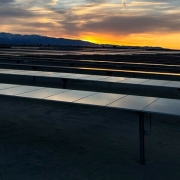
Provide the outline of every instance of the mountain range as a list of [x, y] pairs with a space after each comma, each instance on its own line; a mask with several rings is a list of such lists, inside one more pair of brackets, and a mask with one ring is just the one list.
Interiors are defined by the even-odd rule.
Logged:
[[43, 45], [47, 46], [51, 45], [64, 46], [80, 46], [97, 47], [109, 47], [114, 48], [129, 49], [134, 49], [159, 50], [167, 50], [167, 49], [159, 47], [152, 47], [144, 46], [146, 47], [134, 46], [121, 46], [117, 45], [101, 44], [97, 44], [86, 41], [69, 39], [61, 38], [57, 38], [44, 36], [36, 35], [29, 35], [13, 34], [4, 32], [0, 32], [0, 47], [6, 45], [6, 46], [13, 45]]
[[14, 34], [2, 32], [0, 32], [0, 44], [20, 44], [33, 45], [37, 44], [40, 45], [51, 45], [68, 46], [98, 46], [97, 44], [91, 43], [86, 41], [76, 40], [61, 38], [57, 38], [44, 36], [36, 35], [28, 35]]

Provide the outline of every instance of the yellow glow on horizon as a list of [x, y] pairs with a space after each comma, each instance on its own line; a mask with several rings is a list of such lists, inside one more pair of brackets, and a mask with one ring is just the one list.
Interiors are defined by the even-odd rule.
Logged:
[[[97, 33], [87, 32], [81, 33], [78, 35], [69, 36], [69, 34], [65, 34], [65, 33], [60, 34], [58, 30], [51, 31], [47, 28], [43, 27], [40, 28], [38, 33], [37, 31], [33, 33], [27, 30], [31, 30], [28, 26], [26, 32], [27, 33], [20, 33], [22, 34], [37, 34], [39, 35], [52, 37], [61, 38], [73, 39], [86, 41], [98, 44], [108, 44], [112, 45], [129, 46], [146, 46], [159, 47], [173, 49], [180, 50], [180, 42], [179, 40], [180, 34], [176, 33], [162, 34], [158, 33], [140, 34], [123, 35], [117, 34], [111, 34], [107, 32]], [[18, 31], [16, 32], [14, 26], [13, 27], [14, 24], [10, 25], [12, 26], [6, 25], [0, 25], [1, 31], [13, 33], [19, 33]], [[37, 23], [49, 23], [51, 19], [44, 17], [39, 22], [37, 18], [36, 20]], [[28, 20], [28, 22], [32, 22], [34, 19], [32, 20]]]
[[93, 37], [85, 37], [80, 39], [83, 41], [85, 41], [93, 43], [98, 43], [96, 39]]
[[93, 34], [89, 35], [82, 35], [78, 38], [85, 41], [87, 41], [98, 44], [107, 44], [116, 45], [135, 46], [147, 46], [160, 47], [172, 49], [180, 50], [180, 41], [178, 41], [178, 40], [180, 36], [179, 34], [171, 34], [165, 35], [167, 34], [162, 35], [158, 34], [143, 34], [135, 35], [137, 34], [126, 36], [114, 36], [106, 34], [100, 34], [102, 35], [96, 34]]

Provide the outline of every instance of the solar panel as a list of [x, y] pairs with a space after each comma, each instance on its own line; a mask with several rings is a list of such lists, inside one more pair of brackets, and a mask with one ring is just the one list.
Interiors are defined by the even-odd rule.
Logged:
[[0, 84], [0, 94], [3, 95], [13, 95], [23, 97], [35, 98], [42, 99], [58, 101], [69, 102], [70, 102], [93, 105], [97, 105], [110, 107], [123, 109], [136, 111], [149, 112], [166, 114], [173, 115], [180, 115], [180, 100], [174, 99], [169, 99], [152, 97], [140, 96], [122, 94], [102, 93], [86, 91], [71, 90], [65, 89], [46, 88], [42, 87], [30, 86], [23, 86], [11, 84]]
[[26, 92], [25, 93], [16, 95], [17, 96], [25, 97], [34, 98], [40, 99], [55, 95], [68, 91], [70, 90], [63, 89], [47, 88], [42, 88], [44, 89], [39, 89], [34, 91]]
[[35, 87], [31, 86], [16, 86], [18, 87], [13, 87], [6, 89], [0, 90], [0, 94], [5, 95], [15, 95], [23, 93], [30, 91], [38, 90], [39, 89], [44, 88], [42, 87], [37, 87], [33, 86]]
[[96, 81], [107, 78], [109, 76], [103, 76], [93, 75], [89, 75], [91, 76], [87, 76], [80, 79], [85, 80], [89, 80]]
[[18, 74], [23, 75], [23, 72], [26, 72], [22, 70], [9, 70], [7, 71], [1, 71], [3, 72], [0, 71], [1, 74]]
[[176, 88], [180, 88], [180, 82], [176, 81], [171, 81], [166, 84], [162, 86], [166, 87], [171, 87]]
[[35, 74], [39, 72], [43, 72], [42, 71], [38, 71], [28, 70], [29, 71], [25, 71], [29, 74], [34, 74], [35, 72]]
[[118, 94], [102, 93], [98, 93], [93, 95], [92, 95], [81, 99], [76, 101], [75, 102], [75, 103], [79, 103], [93, 105], [97, 105], [106, 106], [106, 105], [111, 103], [121, 98], [127, 96], [123, 94]]
[[27, 75], [27, 71], [21, 70], [17, 71], [6, 72], [9, 74], [22, 75]]
[[40, 71], [35, 72], [38, 73], [42, 75], [53, 75], [57, 73], [55, 72], [48, 72], [42, 71], [44, 72]]
[[135, 96], [133, 95], [129, 95], [125, 96], [125, 97], [118, 100], [106, 106], [109, 107], [120, 108], [124, 109], [133, 110], [138, 110], [138, 111], [143, 109], [149, 105], [156, 100], [158, 99], [154, 97]]
[[83, 74], [72, 74], [63, 78], [72, 79], [80, 79], [84, 77], [90, 76], [91, 75]]
[[146, 85], [155, 86], [162, 86], [168, 83], [170, 81], [162, 80], [149, 80], [140, 84]]
[[12, 69], [0, 69], [0, 72], [6, 71], [10, 71]]
[[1, 83], [0, 86], [0, 90], [1, 90], [14, 87], [18, 86], [20, 85], [10, 84], [5, 84]]
[[36, 71], [30, 71], [29, 73], [29, 70], [27, 75], [35, 76], [39, 76], [43, 77], [44, 76], [48, 77], [57, 73], [52, 72], [48, 72]]
[[159, 113], [173, 115], [180, 115], [180, 100], [172, 99], [159, 98], [147, 107], [144, 109], [142, 110], [145, 112], [150, 112]]
[[51, 75], [50, 76], [50, 77], [59, 78], [69, 76], [73, 74], [71, 73], [56, 73]]
[[138, 84], [148, 81], [148, 79], [132, 78], [127, 78], [129, 79], [126, 79], [120, 82], [121, 83], [135, 84]]
[[135, 84], [144, 85], [155, 86], [159, 86], [176, 88], [180, 88], [180, 83], [179, 81], [175, 81], [157, 80], [148, 79], [134, 78], [116, 77], [103, 76], [99, 75], [80, 74], [70, 73], [66, 73], [50, 72], [40, 71], [20, 70], [16, 70], [2, 69], [2, 72], [0, 68], [0, 74], [9, 74], [29, 76], [46, 77], [58, 78], [75, 79], [83, 80], [98, 81], [114, 83], [118, 83]]
[[110, 82], [119, 82], [124, 80], [128, 78], [120, 77], [109, 77], [104, 79], [100, 79], [97, 81]]
[[67, 92], [66, 92], [56, 95], [54, 95], [43, 99], [45, 99], [58, 101], [71, 102], [76, 101], [82, 98], [84, 98], [91, 95], [98, 93], [96, 92], [91, 92], [83, 91], [71, 90]]

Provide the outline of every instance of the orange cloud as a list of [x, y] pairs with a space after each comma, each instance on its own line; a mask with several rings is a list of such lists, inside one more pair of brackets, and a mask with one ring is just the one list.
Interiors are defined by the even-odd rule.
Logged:
[[178, 40], [180, 36], [180, 13], [179, 2], [176, 0], [166, 1], [162, 0], [154, 1], [156, 0], [140, 1], [136, 0], [132, 1], [126, 1], [127, 6], [124, 9], [122, 3], [125, 3], [125, 0], [109, 0], [111, 1], [99, 0], [94, 1], [88, 0], [79, 1], [69, 0], [65, 1], [51, 0], [38, 0], [40, 1], [32, 0], [27, 3], [27, 0], [2, 0], [0, 8], [0, 29], [5, 32], [25, 34], [36, 34], [53, 37], [79, 39], [101, 44], [114, 44], [121, 45], [144, 46], [158, 46], [175, 49], [180, 49], [180, 43]]

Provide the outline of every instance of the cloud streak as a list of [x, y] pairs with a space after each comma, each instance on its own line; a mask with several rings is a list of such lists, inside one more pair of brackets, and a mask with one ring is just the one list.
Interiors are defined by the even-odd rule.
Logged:
[[[79, 39], [80, 38], [92, 39], [96, 40], [101, 36], [105, 37], [102, 39], [107, 39], [107, 43], [114, 43], [113, 39], [120, 38], [119, 42], [125, 42], [125, 39], [129, 37], [136, 36], [139, 40], [139, 44], [143, 43], [143, 38], [147, 37], [168, 36], [167, 39], [170, 39], [171, 34], [174, 37], [180, 35], [180, 2], [176, 0], [101, 0], [68, 0], [64, 1], [60, 0], [6, 0], [0, 0], [0, 30], [13, 33], [31, 34], [31, 33], [51, 36], [71, 38]], [[128, 44], [130, 41], [128, 38], [127, 40]], [[121, 41], [123, 37], [124, 41]]]

